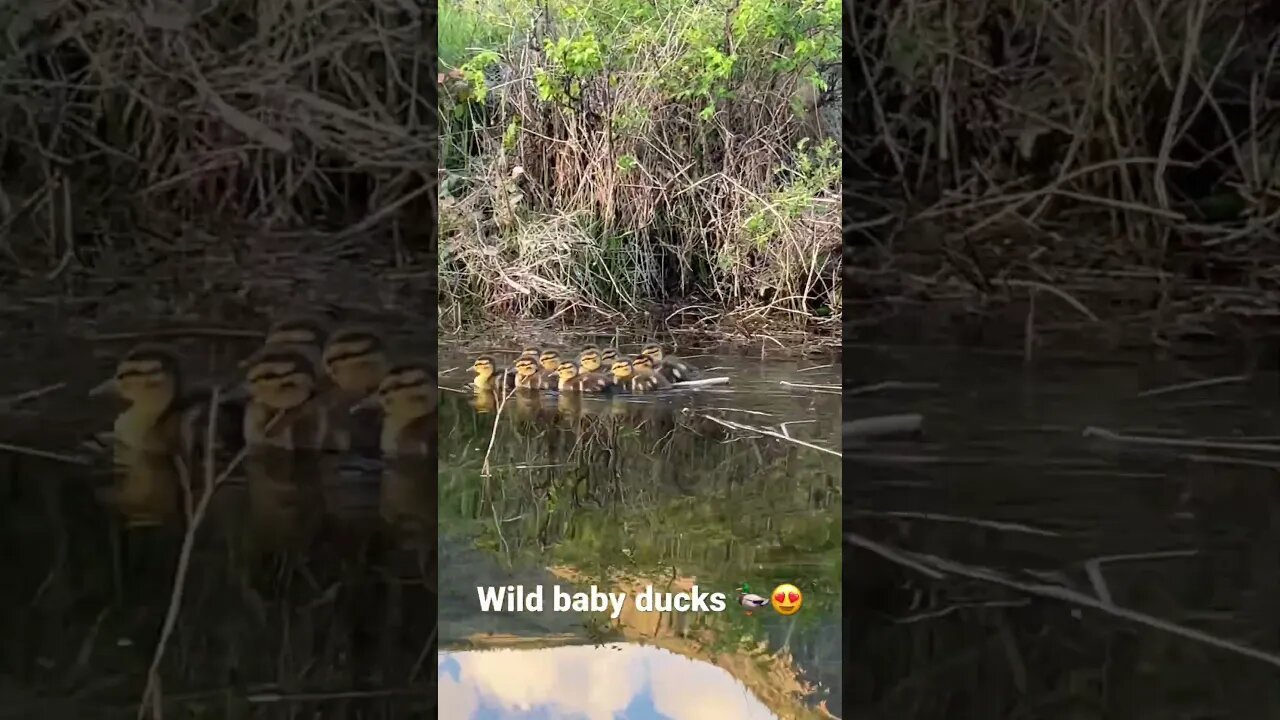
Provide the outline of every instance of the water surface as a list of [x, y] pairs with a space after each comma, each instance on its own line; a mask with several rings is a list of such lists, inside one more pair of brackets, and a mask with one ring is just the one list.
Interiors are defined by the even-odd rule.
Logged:
[[[931, 349], [866, 348], [847, 351], [855, 388], [892, 380], [936, 386], [853, 394], [850, 419], [908, 412], [924, 414], [923, 439], [887, 439], [848, 447], [846, 528], [896, 555], [893, 560], [859, 545], [847, 548], [855, 593], [850, 599], [851, 716], [892, 718], [1146, 718], [1150, 717], [1259, 718], [1280, 716], [1280, 619], [1280, 454], [1270, 451], [1141, 445], [1083, 435], [1092, 426], [1131, 436], [1277, 445], [1276, 375], [1257, 373], [1240, 382], [1151, 394], [1170, 385], [1237, 374], [1234, 364], [1185, 364], [1113, 357], [1089, 363], [1044, 361], [1025, 368], [1017, 356]], [[1271, 656], [1250, 657], [1143, 623], [1154, 618]], [[1143, 615], [1120, 617], [1078, 601], [1025, 591], [1027, 587], [1065, 590]]]
[[[159, 672], [161, 692], [153, 707], [169, 717], [420, 717], [435, 707], [429, 662], [435, 621], [434, 576], [435, 466], [421, 462], [383, 463], [376, 453], [367, 456], [294, 453], [257, 453], [238, 466], [219, 486], [189, 549], [188, 573]], [[0, 442], [29, 452], [0, 451], [0, 545], [6, 576], [0, 604], [0, 717], [134, 718], [174, 594], [175, 576], [190, 523], [183, 503], [189, 482], [195, 505], [203, 486], [203, 466], [186, 458], [185, 473], [172, 456], [120, 453], [85, 442], [111, 427], [119, 402], [86, 398], [87, 391], [113, 372], [115, 359], [131, 345], [50, 336], [31, 339], [41, 357], [0, 354], [0, 399], [52, 385], [48, 394], [0, 408]], [[187, 376], [193, 383], [219, 383], [237, 375], [236, 364], [256, 343], [197, 338], [175, 340]], [[419, 356], [425, 337], [391, 337], [396, 354]], [[230, 459], [223, 454], [214, 463], [219, 473]]]
[[[795, 717], [815, 715], [818, 703], [840, 709], [840, 553], [839, 542], [840, 482], [838, 458], [811, 448], [718, 423], [717, 419], [783, 433], [818, 447], [838, 448], [839, 368], [828, 359], [771, 360], [721, 354], [687, 358], [712, 374], [731, 377], [729, 386], [667, 392], [651, 397], [569, 398], [550, 393], [514, 395], [501, 408], [466, 391], [441, 393], [441, 646], [440, 683], [459, 683], [458, 703], [526, 712], [557, 700], [548, 694], [518, 698], [487, 697], [465, 669], [484, 675], [491, 662], [512, 677], [553, 677], [562, 706], [539, 717], [612, 717], [604, 707], [631, 717]], [[480, 612], [475, 586], [504, 584], [588, 586], [631, 592], [646, 585], [685, 591], [693, 585], [730, 594], [730, 607], [723, 613], [640, 613], [630, 604], [616, 623], [596, 613]], [[786, 618], [765, 607], [749, 616], [735, 602], [734, 589], [743, 583], [762, 595], [781, 582], [793, 582], [806, 593], [802, 611]], [[445, 354], [442, 385], [463, 388], [471, 355]], [[559, 672], [560, 663], [589, 665], [591, 673]], [[674, 697], [688, 709], [671, 710]], [[782, 381], [819, 387], [787, 387]]]

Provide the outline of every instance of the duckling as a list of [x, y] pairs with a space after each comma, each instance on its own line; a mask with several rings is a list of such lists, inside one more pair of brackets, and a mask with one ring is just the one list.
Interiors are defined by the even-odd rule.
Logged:
[[601, 367], [601, 356], [599, 348], [593, 345], [586, 345], [580, 352], [578, 357], [580, 370], [583, 372], [598, 372]]
[[559, 380], [558, 375], [550, 374], [540, 370], [538, 364], [531, 358], [525, 357], [516, 361], [515, 371], [516, 373], [515, 384], [517, 388], [529, 390], [557, 389]]
[[558, 390], [563, 393], [595, 393], [604, 392], [609, 389], [609, 384], [602, 376], [593, 373], [579, 374], [578, 369], [572, 362], [562, 362], [558, 370]]
[[471, 384], [477, 392], [486, 391], [504, 391], [514, 386], [516, 372], [513, 368], [506, 370], [500, 374], [495, 374], [495, 362], [491, 356], [485, 355], [477, 358], [472, 365], [475, 376]]
[[698, 378], [698, 372], [695, 368], [681, 361], [673, 355], [665, 354], [661, 346], [657, 344], [648, 344], [642, 348], [641, 353], [652, 359], [655, 371], [670, 382], [679, 382]]
[[248, 362], [246, 381], [250, 402], [246, 408], [243, 429], [245, 443], [251, 447], [267, 446], [288, 449], [322, 449], [332, 444], [329, 408], [317, 392], [323, 376], [319, 371], [320, 361], [310, 347], [302, 345], [280, 344], [263, 346]]
[[519, 357], [532, 357], [536, 359], [540, 357], [542, 353], [541, 349], [537, 346], [525, 346], [521, 351]]
[[544, 371], [552, 374], [557, 373], [561, 360], [558, 352], [553, 350], [545, 350], [539, 356], [538, 361]]
[[113, 427], [114, 442], [120, 446], [151, 453], [186, 453], [193, 449], [197, 417], [202, 407], [200, 398], [184, 395], [179, 361], [175, 352], [170, 347], [154, 344], [141, 344], [129, 351], [118, 363], [114, 375], [90, 391], [91, 397], [112, 393], [129, 402], [129, 407], [116, 418]]
[[600, 361], [603, 367], [611, 367], [613, 362], [615, 362], [618, 358], [618, 353], [616, 348], [608, 347], [600, 352]]
[[324, 346], [322, 355], [325, 371], [336, 387], [334, 400], [339, 403], [343, 402], [354, 403], [366, 398], [377, 389], [388, 371], [388, 364], [383, 341], [378, 335], [370, 330], [359, 328], [348, 328], [338, 330], [330, 336]]
[[430, 420], [436, 409], [437, 400], [435, 379], [424, 363], [405, 363], [391, 368], [371, 399], [382, 407], [383, 419], [380, 446], [384, 456], [428, 455], [428, 443], [434, 439], [434, 432], [430, 426]]
[[634, 374], [632, 363], [626, 360], [616, 360], [611, 367], [611, 372], [615, 379], [614, 383], [617, 389], [628, 392], [642, 393], [657, 389], [657, 384], [654, 375], [644, 376]]
[[645, 355], [638, 355], [631, 361], [634, 372], [637, 377], [653, 378], [654, 382], [654, 389], [662, 389], [670, 387], [671, 383], [665, 378], [655, 372], [652, 357]]

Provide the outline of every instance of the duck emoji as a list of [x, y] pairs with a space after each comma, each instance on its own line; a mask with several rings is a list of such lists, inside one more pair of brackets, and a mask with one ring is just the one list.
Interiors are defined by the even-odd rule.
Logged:
[[769, 604], [769, 599], [755, 594], [751, 593], [747, 584], [743, 583], [739, 589], [739, 604], [746, 609], [746, 614], [751, 615], [753, 609], [764, 606]]

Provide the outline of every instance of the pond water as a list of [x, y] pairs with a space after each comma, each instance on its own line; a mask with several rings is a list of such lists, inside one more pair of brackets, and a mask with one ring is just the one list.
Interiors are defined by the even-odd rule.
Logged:
[[[84, 442], [111, 428], [119, 401], [86, 398], [89, 389], [113, 374], [115, 360], [136, 341], [91, 342], [66, 336], [41, 336], [21, 344], [39, 357], [0, 353], [0, 545], [7, 576], [0, 603], [0, 717], [134, 718], [171, 605], [179, 608], [159, 666], [160, 692], [150, 707], [168, 717], [421, 717], [435, 708], [430, 665], [436, 613], [434, 578], [435, 462], [416, 457], [387, 463], [376, 454], [254, 453], [220, 483], [191, 542], [182, 593], [175, 606], [174, 582], [185, 548], [184, 478], [192, 481], [195, 506], [203, 489], [204, 468], [196, 463], [184, 475], [169, 455], [117, 452]], [[173, 340], [186, 376], [195, 383], [218, 384], [238, 375], [237, 365], [261, 340], [213, 338]], [[428, 337], [390, 337], [397, 354], [426, 358]], [[220, 455], [214, 466], [220, 473], [232, 458]], [[36, 396], [5, 402], [34, 389]]]
[[[867, 347], [845, 349], [850, 375], [849, 420], [908, 412], [924, 415], [923, 437], [872, 440], [846, 446], [848, 560], [853, 576], [849, 634], [852, 687], [845, 688], [850, 716], [874, 718], [1280, 718], [1280, 466], [1275, 373], [1238, 374], [1234, 363], [1187, 364], [1118, 357], [1088, 363], [1043, 361], [1025, 367], [1019, 357], [972, 351]], [[1209, 441], [1190, 444], [1138, 442], [1143, 438]], [[1230, 380], [1193, 387], [1170, 387], [1214, 378]]]
[[[442, 353], [442, 391], [440, 414], [440, 662], [442, 717], [819, 717], [821, 704], [840, 712], [840, 467], [836, 456], [785, 439], [836, 450], [839, 430], [839, 367], [828, 358], [764, 360], [725, 353], [680, 356], [730, 384], [644, 396], [568, 398], [550, 393], [518, 393], [503, 402], [465, 390], [472, 358], [480, 353], [515, 359], [489, 347]], [[475, 588], [508, 585], [624, 593], [629, 599], [649, 585], [667, 592], [689, 592], [693, 586], [729, 596], [725, 612], [641, 612], [628, 598], [615, 620], [612, 612], [483, 612]], [[762, 595], [784, 581], [797, 585], [805, 594], [800, 612], [785, 617], [766, 607], [748, 614], [736, 601], [740, 584]], [[780, 440], [749, 428], [785, 435]]]

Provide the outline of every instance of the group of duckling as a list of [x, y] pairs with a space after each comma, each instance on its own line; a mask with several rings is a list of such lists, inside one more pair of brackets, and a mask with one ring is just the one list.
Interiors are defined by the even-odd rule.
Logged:
[[[327, 332], [321, 323], [307, 319], [288, 319], [272, 325], [261, 348], [239, 365], [243, 373], [241, 386], [224, 396], [219, 406], [229, 417], [241, 417], [240, 426], [222, 434], [223, 443], [229, 435], [247, 448], [264, 447], [293, 450], [350, 450], [352, 431], [363, 429], [351, 419], [360, 409], [381, 409], [382, 421], [378, 445], [384, 455], [422, 455], [435, 438], [428, 419], [436, 409], [436, 377], [425, 362], [391, 363], [384, 341], [371, 330], [353, 328]], [[194, 392], [184, 387], [178, 353], [169, 346], [147, 343], [133, 348], [118, 363], [114, 375], [90, 392], [94, 395], [112, 393], [126, 400], [130, 406], [115, 419], [114, 443], [147, 452], [188, 452], [195, 444], [201, 418], [209, 406], [210, 392]]]
[[563, 393], [645, 393], [668, 388], [674, 384], [697, 379], [698, 373], [693, 367], [665, 352], [659, 344], [647, 344], [631, 360], [621, 356], [615, 348], [602, 349], [592, 344], [580, 349], [576, 362], [563, 359], [558, 351], [526, 346], [510, 367], [501, 370], [492, 356], [484, 355], [475, 360], [472, 367], [475, 375], [472, 385], [476, 391], [553, 390]]

